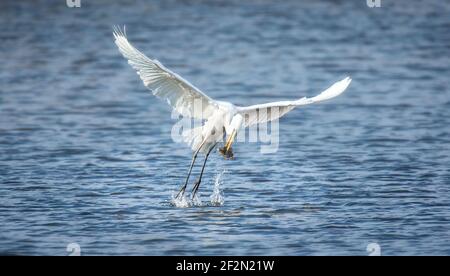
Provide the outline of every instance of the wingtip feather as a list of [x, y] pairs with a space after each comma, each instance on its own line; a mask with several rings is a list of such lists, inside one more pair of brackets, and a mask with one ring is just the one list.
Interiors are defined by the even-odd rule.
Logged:
[[316, 102], [323, 101], [336, 97], [343, 93], [348, 87], [350, 84], [352, 80], [348, 75], [347, 77], [342, 80], [335, 83], [327, 89], [318, 95], [312, 98], [311, 99], [312, 102]]
[[116, 40], [117, 40], [122, 37], [126, 39], [126, 25], [123, 26], [123, 31], [122, 28], [118, 25], [113, 25], [113, 35], [115, 39]]

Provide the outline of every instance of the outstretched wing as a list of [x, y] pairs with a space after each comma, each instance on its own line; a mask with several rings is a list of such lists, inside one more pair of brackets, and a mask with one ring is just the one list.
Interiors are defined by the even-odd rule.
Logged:
[[128, 60], [128, 62], [137, 72], [146, 87], [150, 89], [154, 95], [167, 101], [176, 111], [184, 116], [200, 119], [206, 119], [212, 115], [218, 108], [218, 104], [212, 99], [180, 76], [166, 68], [160, 62], [151, 59], [132, 46], [127, 39], [125, 32], [118, 28], [114, 28], [114, 33], [115, 43], [124, 57]]
[[349, 85], [352, 80], [348, 77], [338, 82], [337, 82], [327, 89], [318, 95], [314, 97], [310, 98], [305, 97], [294, 101], [284, 101], [255, 105], [244, 107], [237, 107], [237, 111], [244, 117], [244, 126], [247, 127], [251, 125], [268, 122], [277, 119], [281, 117], [293, 109], [298, 106], [311, 104], [330, 99], [335, 97], [339, 95], [344, 92]]

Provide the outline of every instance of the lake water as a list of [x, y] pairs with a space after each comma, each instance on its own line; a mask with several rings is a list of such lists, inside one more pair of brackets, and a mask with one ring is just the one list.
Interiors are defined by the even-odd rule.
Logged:
[[[268, 255], [367, 255], [367, 244], [378, 243], [382, 255], [450, 255], [450, 5], [448, 1], [381, 1], [382, 8], [369, 8], [364, 1], [245, 1], [124, 1], [114, 4], [109, 1], [81, 1], [81, 8], [68, 8], [64, 0], [42, 1], [0, 1], [0, 254], [67, 255], [66, 246], [77, 242], [83, 255], [129, 254], [136, 255], [232, 255], [245, 254]], [[211, 156], [200, 190], [202, 205], [179, 209], [171, 204], [171, 196], [182, 184], [191, 159], [191, 150], [171, 140], [171, 128], [178, 120], [171, 117], [170, 107], [150, 94], [116, 48], [112, 35], [112, 25], [126, 25], [129, 40], [146, 54], [157, 59], [216, 99], [247, 105], [314, 95], [348, 75], [354, 80], [344, 95], [325, 103], [296, 109], [281, 119], [279, 149], [274, 154], [260, 154], [261, 143], [234, 144], [235, 161], [226, 161], [216, 153]], [[211, 204], [211, 194], [223, 196], [224, 204]]]

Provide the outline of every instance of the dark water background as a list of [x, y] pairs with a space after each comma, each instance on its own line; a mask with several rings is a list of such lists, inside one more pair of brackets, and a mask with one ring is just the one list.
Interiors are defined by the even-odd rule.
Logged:
[[[212, 254], [367, 255], [366, 246], [374, 241], [379, 244], [383, 255], [450, 254], [450, 1], [382, 1], [382, 8], [368, 8], [365, 1], [216, 1], [81, 1], [82, 8], [67, 8], [64, 0], [41, 1], [0, 1], [0, 254], [47, 254], [66, 255], [67, 243], [78, 242], [82, 254]], [[216, 154], [211, 158], [201, 190], [204, 207], [177, 208], [169, 204], [171, 194], [180, 186], [190, 160], [190, 149], [173, 142], [170, 133], [175, 120], [170, 118], [170, 107], [150, 95], [114, 46], [111, 26], [126, 24], [130, 41], [147, 54], [156, 58], [215, 98], [243, 105], [314, 95], [348, 74], [354, 79], [346, 93], [331, 102], [295, 110], [281, 120], [279, 150], [275, 154], [261, 155], [259, 144], [237, 144], [234, 149], [237, 160], [226, 162]], [[216, 175], [224, 170], [221, 186], [226, 202], [220, 207], [207, 206]]]

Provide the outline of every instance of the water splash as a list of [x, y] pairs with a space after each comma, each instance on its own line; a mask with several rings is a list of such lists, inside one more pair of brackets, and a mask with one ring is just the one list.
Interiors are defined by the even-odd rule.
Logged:
[[176, 195], [177, 197], [178, 192], [173, 191], [170, 202], [171, 204], [172, 205], [178, 208], [179, 208], [198, 207], [203, 206], [203, 204], [200, 198], [200, 193], [198, 193], [192, 198], [188, 195], [186, 193], [182, 196], [177, 198]]
[[213, 192], [210, 197], [210, 202], [212, 206], [222, 206], [224, 203], [224, 197], [223, 193], [220, 188], [220, 186], [223, 182], [222, 178], [226, 170], [222, 170], [220, 173], [216, 174], [215, 179], [214, 188]]
[[191, 206], [190, 201], [190, 199], [184, 194], [180, 197], [176, 197], [177, 193], [178, 192], [173, 192], [172, 195], [170, 203], [174, 206], [178, 208], [187, 208]]
[[197, 192], [195, 196], [192, 198], [191, 202], [191, 206], [203, 206], [202, 202], [200, 198], [200, 192]]
[[221, 189], [221, 185], [223, 182], [223, 176], [227, 170], [223, 170], [215, 175], [213, 192], [210, 196], [210, 204], [204, 204], [201, 200], [200, 191], [192, 198], [185, 193], [182, 197], [176, 197], [178, 193], [174, 191], [171, 197], [170, 204], [178, 208], [198, 207], [205, 206], [223, 206], [224, 202], [224, 197], [223, 193]]

